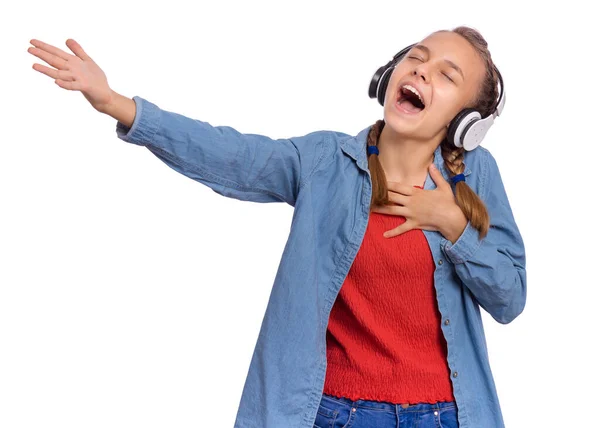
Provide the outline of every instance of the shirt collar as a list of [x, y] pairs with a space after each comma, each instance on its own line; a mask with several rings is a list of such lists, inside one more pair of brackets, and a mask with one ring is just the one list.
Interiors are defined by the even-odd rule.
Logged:
[[[340, 144], [342, 151], [355, 160], [361, 169], [370, 174], [368, 167], [366, 150], [367, 142], [367, 137], [371, 127], [369, 126], [361, 130], [356, 136], [343, 139]], [[451, 181], [449, 175], [444, 165], [444, 163], [440, 145], [438, 145], [435, 150], [434, 155], [434, 163], [447, 181]], [[434, 183], [429, 174], [428, 175], [425, 184], [424, 189], [434, 189]], [[472, 172], [471, 171], [465, 160], [465, 169], [463, 173], [466, 177]]]

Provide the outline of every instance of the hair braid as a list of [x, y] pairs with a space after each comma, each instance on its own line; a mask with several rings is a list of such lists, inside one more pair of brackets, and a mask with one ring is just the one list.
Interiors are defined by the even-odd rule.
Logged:
[[[368, 155], [368, 165], [371, 175], [373, 185], [370, 208], [372, 209], [375, 205], [384, 205], [389, 203], [387, 182], [386, 180], [385, 173], [379, 159], [379, 155]], [[381, 132], [385, 125], [385, 120], [379, 119], [371, 127], [367, 137], [367, 146], [377, 146]]]

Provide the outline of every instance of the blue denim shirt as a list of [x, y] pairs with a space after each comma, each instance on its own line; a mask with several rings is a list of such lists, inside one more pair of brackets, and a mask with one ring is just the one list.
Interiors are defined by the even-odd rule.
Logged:
[[[367, 126], [355, 136], [333, 131], [316, 131], [303, 136], [275, 139], [255, 134], [243, 134], [228, 126], [217, 126], [167, 111], [135, 95], [136, 113], [131, 129], [117, 121], [117, 137], [127, 142], [143, 146], [174, 170], [207, 186], [220, 195], [245, 201], [262, 202], [285, 202], [294, 207], [292, 223], [251, 360], [233, 428], [312, 428], [323, 389], [326, 369], [326, 331], [332, 306], [362, 242], [367, 227], [372, 188], [366, 153]], [[504, 424], [488, 357], [480, 306], [501, 324], [509, 323], [523, 311], [526, 299], [526, 278], [524, 245], [512, 213], [496, 162], [488, 150], [480, 146], [464, 155], [466, 182], [486, 203], [491, 223], [487, 236], [479, 241], [477, 231], [469, 223], [454, 245], [438, 232], [424, 230], [435, 264], [434, 282], [441, 319], [440, 327], [448, 345], [447, 359], [461, 428], [501, 428]], [[445, 178], [449, 179], [438, 145], [434, 155], [434, 162]], [[435, 184], [428, 175], [423, 189], [435, 189]]]

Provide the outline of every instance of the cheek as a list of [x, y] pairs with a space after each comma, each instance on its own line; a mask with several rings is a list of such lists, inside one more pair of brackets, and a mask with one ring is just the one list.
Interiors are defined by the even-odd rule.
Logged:
[[389, 82], [388, 81], [388, 86], [386, 90], [386, 95], [385, 102], [396, 102], [397, 96], [398, 95], [396, 90], [395, 89], [395, 85], [391, 82], [391, 78]]
[[390, 76], [386, 90], [386, 96], [393, 96], [395, 100], [397, 96], [397, 92], [396, 90], [399, 79], [404, 75], [408, 75], [408, 70], [404, 70], [405, 66], [401, 61], [392, 72]]
[[432, 102], [430, 106], [434, 116], [443, 122], [448, 122], [458, 114], [462, 107], [463, 103], [456, 91], [440, 90], [433, 94]]

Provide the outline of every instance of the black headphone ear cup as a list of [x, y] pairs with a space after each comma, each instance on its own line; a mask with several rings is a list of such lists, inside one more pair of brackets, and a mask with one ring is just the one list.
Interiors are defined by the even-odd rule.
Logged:
[[381, 106], [384, 106], [386, 89], [391, 75], [393, 72], [396, 66], [403, 58], [406, 54], [415, 44], [411, 44], [403, 49], [395, 55], [388, 63], [383, 66], [379, 67], [372, 77], [369, 87], [368, 92], [370, 98], [376, 98]]
[[388, 67], [384, 72], [381, 79], [381, 83], [379, 85], [377, 96], [379, 104], [384, 107], [385, 96], [387, 88], [392, 72], [395, 69], [392, 67]]
[[381, 66], [383, 67], [379, 67], [372, 77], [372, 79], [369, 86], [368, 94], [370, 98], [376, 98], [377, 94], [377, 91], [379, 83], [383, 75], [387, 68], [386, 66]]
[[[456, 136], [455, 135], [457, 130], [460, 126], [463, 119], [471, 113], [476, 113], [480, 116], [477, 110], [472, 108], [465, 108], [458, 113], [453, 119], [450, 124], [447, 134], [447, 138], [450, 143], [454, 146], [455, 144], [455, 140]], [[460, 137], [461, 147], [463, 142], [462, 141], [464, 134], [465, 129]]]

